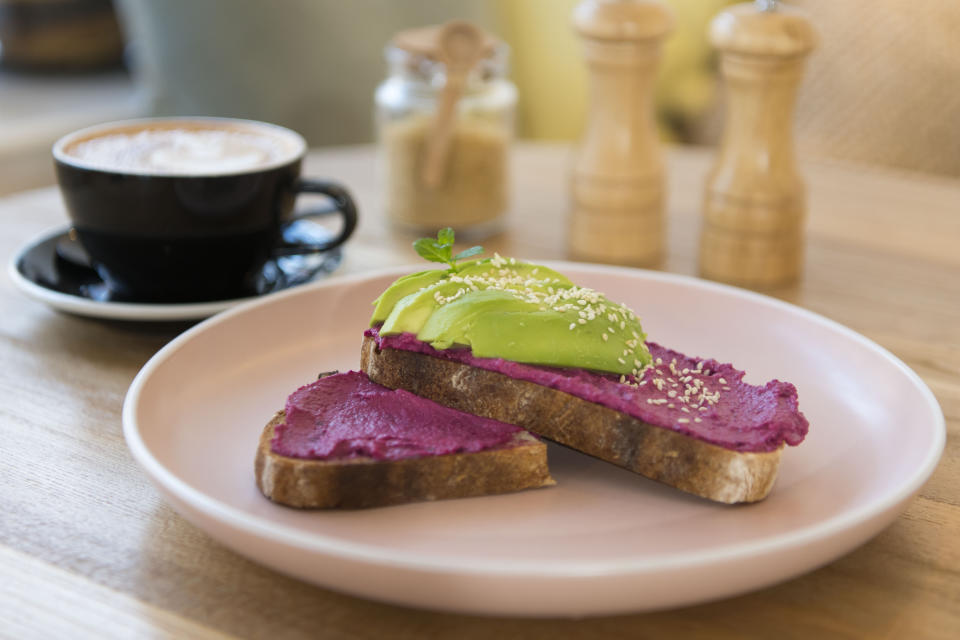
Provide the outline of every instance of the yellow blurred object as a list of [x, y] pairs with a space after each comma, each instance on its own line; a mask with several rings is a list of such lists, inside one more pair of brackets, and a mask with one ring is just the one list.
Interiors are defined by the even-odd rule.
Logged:
[[[499, 32], [512, 48], [512, 76], [519, 89], [518, 126], [521, 138], [576, 140], [582, 132], [588, 98], [587, 76], [581, 48], [570, 21], [572, 12], [579, 0], [497, 0], [496, 11]], [[696, 124], [713, 103], [715, 80], [712, 52], [706, 37], [707, 24], [719, 9], [730, 4], [731, 0], [664, 0], [675, 16], [675, 28], [666, 41], [655, 96], [658, 117], [664, 137], [686, 141], [695, 133]]]
[[521, 137], [540, 139], [574, 139], [580, 136], [584, 122], [587, 100], [586, 67], [571, 22], [572, 10], [579, 0], [496, 0], [498, 32], [511, 47], [511, 75], [518, 88], [518, 132]]

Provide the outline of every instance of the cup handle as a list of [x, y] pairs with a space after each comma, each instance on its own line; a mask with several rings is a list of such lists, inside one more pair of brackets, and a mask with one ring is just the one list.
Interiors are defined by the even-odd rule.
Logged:
[[284, 241], [281, 236], [281, 243], [274, 249], [274, 255], [279, 256], [305, 254], [325, 251], [343, 244], [353, 233], [357, 224], [357, 211], [353, 199], [345, 189], [337, 184], [320, 180], [306, 179], [298, 179], [291, 188], [296, 193], [313, 193], [328, 196], [333, 206], [294, 214], [291, 219], [283, 223], [282, 230], [301, 219], [320, 217], [338, 214], [342, 217], [342, 228], [337, 236], [325, 242], [317, 243]]

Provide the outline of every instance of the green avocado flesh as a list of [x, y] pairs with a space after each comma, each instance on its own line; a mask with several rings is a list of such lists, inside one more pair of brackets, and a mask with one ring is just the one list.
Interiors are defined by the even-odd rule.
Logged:
[[610, 301], [601, 293], [574, 285], [568, 278], [549, 268], [495, 256], [465, 263], [455, 272], [439, 269], [419, 272], [397, 279], [374, 303], [375, 308], [370, 324], [379, 327], [381, 336], [411, 333], [438, 350], [469, 345], [474, 356], [553, 366], [580, 368], [636, 376], [651, 360], [644, 342], [645, 335], [635, 314], [625, 306]]

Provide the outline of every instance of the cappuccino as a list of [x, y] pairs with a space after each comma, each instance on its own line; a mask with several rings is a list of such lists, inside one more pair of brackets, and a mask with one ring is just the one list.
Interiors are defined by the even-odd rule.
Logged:
[[154, 123], [87, 131], [63, 143], [58, 150], [61, 160], [84, 167], [119, 173], [145, 175], [213, 176], [260, 170], [294, 160], [304, 149], [302, 138], [282, 128], [250, 124], [246, 126], [221, 123], [211, 120], [181, 120], [160, 124]]
[[[356, 208], [347, 190], [334, 182], [300, 176], [307, 143], [297, 132], [276, 125], [240, 119], [195, 117], [171, 117], [106, 123], [67, 134], [55, 143], [52, 150], [58, 181], [74, 232], [90, 258], [90, 262], [109, 291], [111, 301], [181, 303], [243, 297], [257, 294], [266, 278], [285, 277], [279, 257], [322, 253], [338, 247], [351, 235], [357, 224]], [[343, 220], [338, 234], [299, 237], [296, 226], [301, 219], [316, 216], [326, 218], [335, 211]], [[313, 211], [293, 212], [298, 196], [306, 193], [322, 195], [332, 204]]]

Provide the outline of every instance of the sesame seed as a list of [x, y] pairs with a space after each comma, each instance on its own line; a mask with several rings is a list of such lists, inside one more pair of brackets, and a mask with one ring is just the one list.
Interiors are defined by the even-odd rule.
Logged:
[[695, 417], [694, 420], [694, 422], [698, 423], [702, 422], [702, 419], [698, 417]]
[[618, 357], [617, 360], [622, 364], [626, 364], [626, 363], [623, 359]]
[[689, 419], [685, 418], [678, 418], [677, 421], [679, 423], [689, 423], [690, 421]]
[[721, 377], [718, 380], [722, 386], [727, 384], [726, 380], [722, 377]]
[[585, 318], [579, 318], [577, 322], [582, 325], [587, 323], [585, 322], [587, 322]]
[[604, 342], [608, 341], [608, 334], [606, 333], [602, 333], [601, 336]]
[[571, 323], [569, 326], [569, 330], [572, 330], [577, 326], [576, 323]]

